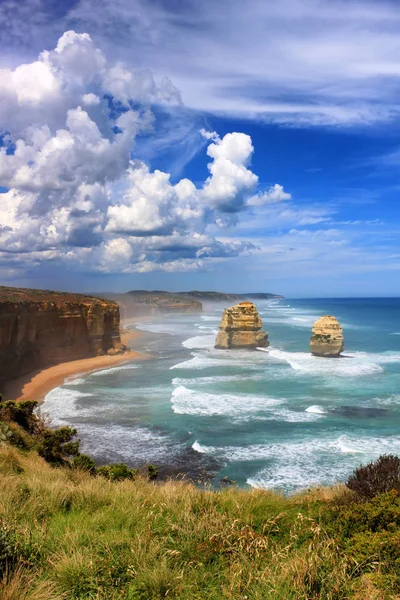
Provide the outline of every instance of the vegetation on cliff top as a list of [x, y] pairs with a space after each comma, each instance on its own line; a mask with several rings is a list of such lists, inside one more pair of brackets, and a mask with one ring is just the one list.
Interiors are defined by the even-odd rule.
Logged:
[[[325, 599], [386, 600], [400, 598], [400, 496], [400, 463], [390, 456], [355, 472], [350, 482], [352, 492], [345, 487], [315, 490], [289, 497], [260, 490], [245, 491], [230, 487], [217, 492], [182, 481], [154, 482], [142, 473], [124, 479], [126, 465], [114, 465], [116, 477], [94, 476], [89, 457], [74, 465], [80, 449], [68, 446], [62, 435], [57, 451], [61, 461], [51, 460], [57, 469], [40, 457], [35, 446], [43, 456], [43, 446], [36, 444], [44, 436], [36, 431], [29, 433], [30, 427], [45, 427], [40, 419], [31, 421], [33, 403], [17, 408], [14, 403], [1, 403], [0, 408], [0, 560], [0, 599], [5, 600], [95, 600], [155, 600], [166, 598], [185, 600], [272, 600]], [[26, 450], [17, 448], [10, 443], [9, 431], [22, 435]]]
[[17, 288], [4, 286], [0, 286], [0, 303], [6, 302], [11, 303], [43, 302], [56, 304], [75, 303], [96, 303], [105, 302], [108, 304], [115, 304], [114, 300], [106, 300], [101, 298], [75, 293], [61, 292], [49, 290], [22, 288]]

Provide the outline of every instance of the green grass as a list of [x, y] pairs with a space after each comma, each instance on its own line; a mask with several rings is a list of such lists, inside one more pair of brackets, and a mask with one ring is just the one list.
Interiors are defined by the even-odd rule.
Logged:
[[354, 504], [342, 488], [316, 490], [286, 498], [271, 492], [230, 488], [215, 492], [180, 481], [157, 484], [139, 476], [136, 480], [112, 481], [71, 468], [52, 468], [33, 451], [23, 452], [2, 442], [0, 449], [0, 565], [3, 578], [0, 588], [0, 600], [114, 599], [147, 600], [166, 598], [185, 600], [266, 600], [331, 599], [382, 600], [400, 598], [400, 502], [397, 495], [389, 493], [362, 504]]

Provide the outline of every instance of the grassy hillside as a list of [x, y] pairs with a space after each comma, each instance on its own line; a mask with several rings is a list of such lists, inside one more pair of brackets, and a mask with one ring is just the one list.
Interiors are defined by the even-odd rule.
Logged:
[[117, 600], [155, 600], [166, 598], [185, 600], [318, 600], [386, 600], [400, 598], [400, 458], [388, 456], [355, 471], [345, 487], [315, 490], [289, 497], [261, 490], [242, 490], [232, 487], [216, 491], [182, 481], [156, 482], [157, 469], [150, 464], [147, 470], [135, 471], [122, 464], [96, 467], [92, 459], [80, 453], [75, 431], [67, 427], [51, 430], [35, 412], [36, 402], [0, 402], [0, 600]]
[[197, 488], [185, 482], [154, 483], [144, 478], [115, 482], [73, 468], [51, 467], [33, 451], [23, 452], [3, 442], [0, 446], [0, 567], [3, 572], [0, 594], [1, 600], [112, 599], [147, 600], [164, 598], [209, 600], [232, 599], [340, 599], [375, 600], [395, 598], [399, 587], [400, 501], [394, 493], [384, 494], [368, 502], [352, 504], [341, 489], [317, 491], [289, 498], [263, 491], [245, 491], [231, 488], [218, 492]]

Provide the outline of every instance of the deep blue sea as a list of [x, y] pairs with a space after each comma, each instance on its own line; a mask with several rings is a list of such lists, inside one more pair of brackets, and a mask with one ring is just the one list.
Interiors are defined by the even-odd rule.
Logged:
[[[205, 306], [203, 314], [170, 315], [132, 324], [146, 333], [141, 339], [142, 349], [154, 354], [153, 360], [125, 364], [67, 382], [47, 395], [42, 411], [51, 415], [53, 424], [77, 426], [84, 450], [101, 463], [123, 461], [135, 466], [150, 462], [160, 466], [162, 474], [182, 472], [194, 478], [210, 477], [215, 486], [224, 475], [245, 487], [273, 488], [288, 492], [320, 484], [331, 484], [345, 480], [354, 468], [385, 453], [400, 454], [400, 299], [373, 299], [272, 300], [256, 302], [271, 345], [265, 351], [215, 350], [213, 344], [224, 305]], [[344, 331], [345, 349], [343, 357], [334, 359], [313, 357], [308, 350], [313, 321], [325, 313], [338, 317]]]

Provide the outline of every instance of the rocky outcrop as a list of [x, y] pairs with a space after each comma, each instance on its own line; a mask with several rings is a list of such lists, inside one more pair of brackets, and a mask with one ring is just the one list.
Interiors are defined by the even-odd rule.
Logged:
[[216, 337], [215, 348], [223, 349], [236, 348], [250, 348], [264, 347], [268, 346], [268, 333], [261, 331], [262, 325], [262, 321], [258, 313], [256, 306], [251, 302], [245, 301], [226, 309], [223, 314], [221, 322], [219, 326], [220, 330]]
[[84, 358], [109, 353], [122, 353], [125, 349], [120, 340], [119, 323], [120, 319], [118, 305], [114, 302], [88, 296], [47, 291], [0, 287], [0, 392], [7, 380], [22, 376], [31, 371], [49, 366], [61, 362]]
[[338, 357], [344, 348], [344, 339], [342, 329], [337, 319], [333, 316], [323, 316], [316, 321], [312, 329], [312, 335], [310, 339], [310, 345], [311, 353], [316, 356], [329, 357]]

